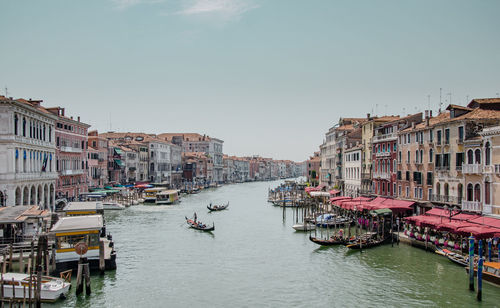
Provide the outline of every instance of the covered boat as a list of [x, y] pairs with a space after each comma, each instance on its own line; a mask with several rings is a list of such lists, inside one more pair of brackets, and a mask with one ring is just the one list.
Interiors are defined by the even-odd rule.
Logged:
[[144, 202], [147, 203], [152, 203], [156, 202], [157, 195], [158, 193], [163, 191], [167, 189], [164, 188], [162, 187], [158, 187], [154, 188], [144, 189]]
[[176, 203], [179, 199], [179, 195], [178, 190], [162, 190], [156, 194], [156, 199], [155, 203], [158, 204], [172, 204]]
[[[484, 262], [483, 267], [482, 278], [486, 281], [491, 283], [497, 286], [500, 286], [500, 262]], [[477, 263], [474, 269], [474, 275], [477, 276]], [[466, 267], [467, 274], [469, 271], [469, 267]]]
[[302, 223], [300, 224], [296, 224], [292, 226], [293, 229], [297, 231], [311, 231], [316, 229], [316, 226], [313, 224], [306, 223]]
[[[3, 287], [3, 297], [8, 298], [25, 299], [29, 298], [30, 280], [30, 276], [22, 273], [13, 273], [9, 272], [2, 275], [3, 279], [2, 283]], [[54, 302], [61, 298], [65, 298], [65, 296], [69, 290], [71, 284], [65, 281], [61, 278], [46, 276], [42, 276], [40, 297], [43, 302]], [[37, 278], [36, 275], [31, 275], [31, 296], [34, 297]]]
[[82, 242], [86, 244], [88, 248], [86, 255], [91, 269], [99, 269], [99, 264], [100, 242], [103, 242], [105, 269], [108, 270], [116, 269], [116, 253], [113, 242], [110, 235], [106, 236], [105, 226], [101, 215], [90, 215], [86, 216], [81, 216], [61, 217], [57, 223], [51, 228], [50, 233], [55, 236], [55, 248], [56, 272], [61, 272], [70, 269], [77, 269], [78, 263], [80, 258], [75, 249], [75, 245]]

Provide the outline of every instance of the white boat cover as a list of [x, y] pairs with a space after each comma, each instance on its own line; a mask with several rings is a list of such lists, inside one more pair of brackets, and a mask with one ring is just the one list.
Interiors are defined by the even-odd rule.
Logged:
[[103, 226], [103, 219], [101, 215], [89, 215], [87, 216], [81, 216], [63, 217], [54, 225], [50, 231], [52, 233], [68, 232], [77, 231], [96, 230], [100, 230]]

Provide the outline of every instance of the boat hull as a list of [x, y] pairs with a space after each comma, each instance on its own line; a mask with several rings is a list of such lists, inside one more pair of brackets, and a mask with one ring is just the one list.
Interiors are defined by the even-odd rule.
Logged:
[[316, 229], [316, 226], [311, 224], [305, 224], [307, 225], [301, 224], [295, 224], [297, 225], [293, 225], [292, 228], [297, 231], [311, 231]]
[[342, 245], [346, 242], [344, 240], [340, 239], [320, 239], [312, 237], [309, 237], [310, 241], [316, 244], [323, 246], [333, 246]]

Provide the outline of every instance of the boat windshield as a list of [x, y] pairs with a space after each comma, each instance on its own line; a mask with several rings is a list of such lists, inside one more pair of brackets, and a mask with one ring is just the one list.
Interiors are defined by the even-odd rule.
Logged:
[[57, 249], [70, 249], [74, 247], [77, 243], [82, 242], [86, 243], [89, 247], [94, 247], [99, 246], [99, 233], [92, 233], [90, 234], [86, 233], [88, 234], [68, 235], [62, 236], [58, 236], [56, 237], [56, 241]]

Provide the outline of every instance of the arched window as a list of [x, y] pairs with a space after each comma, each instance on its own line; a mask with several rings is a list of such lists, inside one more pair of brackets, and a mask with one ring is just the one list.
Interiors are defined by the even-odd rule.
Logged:
[[474, 201], [481, 201], [481, 189], [479, 184], [476, 184], [474, 187]]
[[23, 125], [22, 129], [23, 133], [23, 137], [26, 137], [26, 120], [23, 116], [23, 122], [22, 126]]
[[420, 150], [420, 163], [424, 162], [423, 161], [423, 150]]
[[490, 144], [488, 141], [485, 146], [485, 165], [490, 165], [491, 163], [491, 149]]
[[385, 161], [382, 161], [382, 172], [386, 172], [386, 165]]
[[415, 163], [418, 163], [419, 161], [419, 153], [417, 149], [415, 152]]
[[473, 186], [470, 182], [467, 186], [467, 201], [473, 201]]
[[393, 161], [393, 172], [396, 172], [397, 170], [397, 162], [395, 158]]
[[473, 164], [474, 160], [473, 156], [473, 152], [472, 150], [468, 150], [467, 155], [467, 163], [469, 164]]
[[441, 191], [440, 190], [440, 184], [439, 181], [436, 185], [436, 195], [440, 195]]
[[430, 149], [429, 152], [429, 162], [433, 162], [433, 149]]
[[480, 164], [481, 162], [481, 151], [478, 149], [476, 149], [474, 155], [475, 153], [474, 157], [475, 155], [475, 159], [474, 163], [476, 164]]
[[410, 155], [410, 151], [407, 151], [407, 156], [408, 154], [407, 159], [408, 164], [411, 160], [410, 157], [411, 159]]
[[403, 161], [402, 160], [402, 152], [400, 151], [399, 150], [398, 157], [399, 162]]
[[43, 132], [42, 137], [43, 135], [43, 141], [47, 140], [46, 139], [46, 126], [44, 123], [43, 128]]
[[444, 188], [444, 194], [447, 198], [449, 195], [449, 184], [447, 183], [445, 183]]

